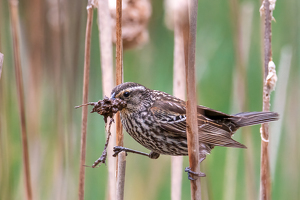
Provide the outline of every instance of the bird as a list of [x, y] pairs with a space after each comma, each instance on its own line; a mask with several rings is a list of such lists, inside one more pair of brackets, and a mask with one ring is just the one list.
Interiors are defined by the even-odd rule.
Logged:
[[[118, 99], [126, 102], [127, 106], [119, 111], [122, 125], [129, 135], [140, 144], [151, 151], [150, 154], [119, 146], [114, 147], [114, 156], [123, 151], [128, 152], [135, 153], [147, 156], [152, 159], [157, 159], [160, 155], [183, 156], [188, 156], [188, 147], [186, 129], [186, 102], [167, 93], [156, 90], [152, 90], [140, 84], [132, 82], [126, 82], [116, 86], [112, 91], [110, 99], [114, 100]], [[246, 148], [246, 146], [232, 139], [233, 134], [241, 127], [249, 126], [278, 120], [279, 116], [277, 112], [246, 112], [230, 115], [224, 113], [198, 104], [197, 109], [197, 116], [199, 136], [199, 162], [202, 162], [215, 146]], [[188, 174], [189, 180], [194, 180], [190, 174], [198, 176], [205, 176], [203, 172], [197, 173], [192, 171], [188, 166], [185, 170]]]

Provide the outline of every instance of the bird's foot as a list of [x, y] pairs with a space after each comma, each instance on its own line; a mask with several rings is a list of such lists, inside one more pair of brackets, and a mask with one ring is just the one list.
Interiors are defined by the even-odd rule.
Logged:
[[[192, 171], [190, 167], [186, 167], [185, 170], [186, 173], [187, 171], [188, 175], [188, 179], [191, 180], [196, 180], [198, 177], [206, 177], [206, 174], [201, 172], [199, 173]], [[191, 174], [196, 176], [196, 178], [194, 179], [191, 175]]]
[[142, 152], [134, 150], [120, 146], [115, 146], [113, 149], [114, 153], [113, 156], [116, 157], [120, 152], [124, 151], [126, 152], [126, 156], [128, 152], [137, 154], [141, 155], [146, 156], [152, 159], [156, 159], [158, 158], [160, 154], [156, 153], [157, 152], [152, 152], [149, 154]]
[[123, 151], [125, 151], [126, 152], [126, 156], [127, 156], [127, 150], [129, 149], [121, 146], [115, 146], [114, 148], [113, 146], [113, 150], [114, 152], [113, 157], [115, 157], [120, 153]]
[[161, 154], [151, 151], [148, 156], [149, 158], [153, 159], [157, 159], [160, 155]]

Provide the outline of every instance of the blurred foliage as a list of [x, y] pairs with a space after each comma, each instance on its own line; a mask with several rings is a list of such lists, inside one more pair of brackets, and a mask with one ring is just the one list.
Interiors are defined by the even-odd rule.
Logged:
[[[31, 3], [20, 1], [20, 31], [22, 64], [26, 102], [27, 122], [31, 170], [34, 199], [77, 199], [79, 169], [81, 111], [72, 109], [81, 103], [84, 49], [84, 39], [86, 15], [86, 2], [65, 0], [56, 2], [35, 0]], [[262, 89], [261, 32], [259, 11], [260, 1], [209, 1], [199, 0], [197, 44], [196, 56], [199, 102], [203, 105], [228, 113], [238, 108], [232, 108], [233, 84], [236, 63], [234, 23], [231, 7], [233, 2], [239, 5], [250, 3], [254, 8], [250, 41], [249, 61], [247, 62], [246, 91], [249, 112], [262, 110]], [[300, 161], [299, 135], [300, 91], [300, 13], [300, 0], [277, 1], [274, 16], [277, 21], [272, 23], [272, 33], [273, 57], [275, 64], [279, 67], [281, 52], [285, 46], [290, 45], [292, 50], [291, 72], [288, 81], [285, 110], [281, 114], [282, 126], [277, 158], [272, 186], [272, 199], [300, 199], [300, 179], [299, 175]], [[0, 199], [24, 199], [25, 195], [22, 165], [20, 130], [13, 60], [12, 42], [8, 9], [8, 1], [0, 0], [0, 50], [4, 55], [4, 65], [0, 84]], [[163, 1], [152, 0], [152, 16], [149, 23], [150, 41], [144, 46], [124, 52], [124, 81], [138, 82], [150, 88], [172, 93], [173, 61], [173, 32], [167, 29], [164, 23], [164, 10]], [[245, 150], [216, 147], [203, 163], [201, 171], [206, 173], [207, 177], [202, 179], [202, 185], [206, 185], [207, 190], [202, 192], [210, 199], [226, 199], [226, 187], [234, 189], [233, 199], [246, 199], [249, 187], [246, 183], [247, 175], [246, 167], [251, 166], [254, 173], [254, 197], [258, 199], [260, 179], [260, 139], [259, 126], [250, 127], [252, 147]], [[127, 155], [125, 199], [170, 199], [170, 156], [161, 156], [157, 161], [134, 155]], [[86, 162], [89, 166], [101, 155], [105, 141], [104, 123], [101, 116], [89, 113], [88, 120], [87, 153]], [[95, 11], [92, 36], [89, 101], [95, 101], [102, 99], [100, 58], [97, 19]], [[107, 195], [107, 169], [104, 165], [96, 169], [86, 168], [85, 199], [105, 199]], [[182, 199], [190, 199], [189, 181], [183, 171]], [[147, 151], [126, 134], [125, 145], [136, 150]], [[236, 165], [226, 167], [229, 153], [233, 153]], [[246, 163], [247, 150], [253, 158], [253, 163]], [[234, 138], [244, 142], [239, 131]], [[235, 174], [232, 182], [227, 178], [228, 173]], [[184, 166], [188, 166], [188, 159], [184, 158]], [[277, 68], [277, 72], [281, 73], [285, 68]]]

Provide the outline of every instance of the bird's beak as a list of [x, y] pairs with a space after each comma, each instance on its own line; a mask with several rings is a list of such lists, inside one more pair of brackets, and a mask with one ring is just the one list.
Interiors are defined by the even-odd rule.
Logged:
[[110, 98], [111, 100], [115, 100], [115, 93], [113, 93]]

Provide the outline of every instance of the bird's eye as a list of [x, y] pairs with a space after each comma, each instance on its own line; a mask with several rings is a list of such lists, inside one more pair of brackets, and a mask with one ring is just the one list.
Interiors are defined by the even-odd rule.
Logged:
[[123, 96], [125, 97], [129, 97], [130, 93], [131, 92], [125, 91], [127, 92], [124, 92]]

